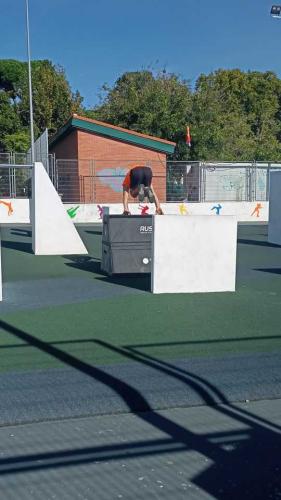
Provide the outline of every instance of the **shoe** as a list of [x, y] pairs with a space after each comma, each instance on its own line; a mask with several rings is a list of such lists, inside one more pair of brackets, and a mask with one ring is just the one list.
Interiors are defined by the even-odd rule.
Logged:
[[139, 202], [143, 202], [145, 197], [144, 185], [142, 184], [141, 183], [138, 194], [138, 198]]
[[146, 197], [150, 203], [154, 203], [155, 199], [153, 192], [150, 187], [145, 187], [144, 190], [144, 197]]

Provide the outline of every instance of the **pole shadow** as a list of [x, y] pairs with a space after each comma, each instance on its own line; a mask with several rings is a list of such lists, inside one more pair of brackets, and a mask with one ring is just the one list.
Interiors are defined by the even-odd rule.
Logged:
[[[166, 437], [155, 440], [146, 439], [118, 445], [97, 447], [91, 446], [80, 449], [67, 449], [58, 451], [25, 455], [18, 455], [0, 460], [0, 476], [25, 472], [85, 464], [95, 461], [115, 460], [121, 457], [135, 457], [191, 451], [195, 451], [208, 459], [203, 471], [194, 475], [192, 481], [207, 493], [220, 500], [241, 498], [258, 499], [277, 498], [281, 495], [280, 466], [281, 433], [279, 428], [268, 421], [230, 404], [219, 390], [203, 378], [176, 367], [169, 363], [135, 351], [115, 346], [105, 341], [93, 339], [95, 343], [139, 363], [150, 366], [164, 374], [185, 382], [187, 386], [193, 387], [200, 395], [206, 405], [211, 405], [218, 414], [228, 417], [242, 427], [232, 431], [209, 432], [208, 427], [204, 433], [196, 433], [188, 429], [188, 421], [185, 426], [175, 422], [164, 414], [153, 410], [144, 395], [129, 383], [81, 360], [70, 354], [0, 319], [0, 328], [29, 345], [113, 389], [125, 402], [129, 410], [145, 423], [164, 433]], [[184, 469], [184, 458], [189, 455], [182, 456], [182, 466]]]

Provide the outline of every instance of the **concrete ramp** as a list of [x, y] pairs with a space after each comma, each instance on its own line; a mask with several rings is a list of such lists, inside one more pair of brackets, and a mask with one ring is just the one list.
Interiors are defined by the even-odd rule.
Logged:
[[32, 226], [32, 246], [33, 250], [36, 255], [55, 255], [78, 254], [88, 254], [87, 250], [78, 233], [72, 221], [69, 217], [58, 194], [53, 185], [42, 163], [36, 162], [34, 165], [34, 170], [32, 178], [32, 189], [33, 197], [31, 201], [31, 214], [30, 214]]

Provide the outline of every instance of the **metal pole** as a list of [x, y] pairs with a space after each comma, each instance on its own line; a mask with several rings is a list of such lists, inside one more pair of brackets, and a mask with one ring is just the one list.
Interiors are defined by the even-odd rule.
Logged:
[[28, 0], [24, 0], [26, 1], [26, 24], [27, 44], [28, 66], [28, 74], [29, 96], [30, 118], [30, 125], [31, 147], [31, 163], [33, 164], [35, 160], [34, 139], [33, 115], [32, 89], [31, 69], [30, 52], [29, 26], [29, 11]]

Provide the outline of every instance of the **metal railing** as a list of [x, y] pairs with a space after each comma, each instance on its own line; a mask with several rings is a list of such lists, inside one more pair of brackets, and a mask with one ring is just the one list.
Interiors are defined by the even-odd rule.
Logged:
[[32, 194], [32, 165], [5, 164], [3, 162], [0, 166], [0, 198], [31, 198]]
[[[0, 198], [27, 198], [31, 197], [31, 153], [23, 153], [11, 152], [9, 153], [0, 153]], [[45, 167], [53, 183], [56, 188], [56, 173], [55, 158], [53, 154], [49, 154], [46, 158], [40, 158]]]
[[202, 166], [201, 197], [202, 201], [264, 201], [268, 200], [269, 192], [269, 180], [270, 169], [281, 169], [281, 164], [259, 163], [210, 163], [204, 162]]
[[[126, 174], [132, 166], [144, 164], [151, 167], [153, 171], [153, 183], [161, 202], [206, 202], [229, 201], [267, 201], [269, 194], [270, 170], [281, 169], [281, 163], [257, 162], [201, 162], [148, 160], [145, 164], [142, 159], [133, 161], [119, 159], [111, 160], [56, 160], [50, 155], [48, 166], [48, 173], [56, 189], [65, 203], [120, 203], [122, 199], [122, 183]], [[28, 197], [31, 189], [30, 168], [27, 156], [20, 154], [0, 153], [0, 197]], [[21, 169], [17, 167], [24, 162]]]
[[[56, 160], [56, 187], [64, 202], [77, 203], [117, 203], [121, 201], [122, 197], [122, 183], [127, 173], [133, 165], [144, 165], [143, 161], [116, 160], [116, 159], [111, 161], [105, 160]], [[151, 161], [144, 164], [151, 167], [154, 173], [154, 183], [156, 183], [157, 191], [161, 199], [165, 199], [167, 190], [166, 183], [166, 164], [160, 161]]]
[[[31, 153], [26, 153], [11, 152], [7, 153], [0, 153], [0, 164], [5, 164], [22, 165], [31, 164]], [[55, 158], [54, 154], [48, 154], [48, 155], [41, 157], [40, 158], [40, 159], [45, 167], [45, 168], [49, 174], [51, 173], [54, 168], [55, 162]]]
[[233, 163], [227, 162], [167, 162], [167, 201], [211, 202], [222, 201], [264, 201], [268, 200], [269, 192], [270, 171], [274, 169], [281, 169], [281, 164], [246, 162]]
[[[169, 161], [165, 163], [156, 161], [149, 161], [145, 164], [153, 169], [153, 183], [158, 195], [162, 202], [182, 202], [251, 201], [268, 201], [270, 172], [274, 169], [281, 169], [281, 164], [274, 163], [256, 163], [252, 162], [242, 163]], [[111, 161], [81, 160], [57, 160], [55, 166], [56, 187], [64, 202], [77, 203], [116, 203], [122, 200], [122, 183], [127, 172], [133, 165], [144, 164], [144, 162], [115, 160]]]

